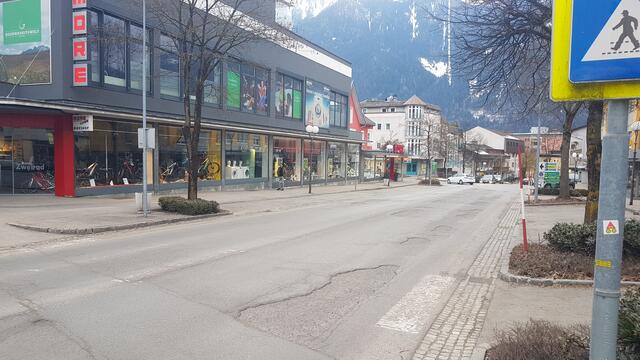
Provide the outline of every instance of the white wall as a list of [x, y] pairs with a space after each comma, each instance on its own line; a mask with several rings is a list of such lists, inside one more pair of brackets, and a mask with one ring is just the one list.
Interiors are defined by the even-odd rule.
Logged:
[[[389, 140], [397, 140], [404, 145], [406, 141], [405, 132], [405, 113], [403, 108], [396, 108], [396, 112], [385, 112], [387, 113], [367, 111], [366, 116], [377, 124], [369, 132], [373, 148], [377, 148], [379, 143], [383, 143]], [[378, 124], [382, 124], [381, 130], [378, 130]], [[390, 126], [390, 130], [385, 129], [388, 123]]]
[[486, 145], [494, 149], [499, 150], [504, 150], [505, 144], [505, 140], [504, 136], [503, 136], [481, 127], [476, 127], [471, 129], [466, 132], [467, 142], [478, 141], [479, 144]]

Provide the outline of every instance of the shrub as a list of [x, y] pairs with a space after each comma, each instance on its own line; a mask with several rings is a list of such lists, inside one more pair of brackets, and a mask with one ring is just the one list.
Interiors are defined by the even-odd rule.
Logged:
[[576, 360], [589, 359], [589, 329], [585, 326], [577, 326], [565, 328], [543, 321], [532, 320], [526, 323], [517, 323], [507, 330], [497, 332], [496, 337], [497, 341], [495, 346], [488, 351], [486, 359], [491, 360], [505, 360], [509, 359], [528, 360], [547, 360], [551, 359]]
[[207, 201], [202, 199], [190, 200], [180, 197], [161, 197], [159, 200], [160, 207], [166, 212], [177, 213], [184, 215], [191, 215], [191, 216], [217, 213], [220, 211], [219, 204], [214, 201]]
[[[553, 248], [560, 251], [569, 252], [579, 252], [593, 255], [595, 252], [597, 228], [597, 224], [576, 224], [560, 223], [555, 225], [552, 229], [544, 234], [544, 240]], [[636, 220], [630, 219], [625, 222], [624, 243], [624, 250], [629, 255], [636, 256], [640, 256], [640, 222]]]
[[[560, 192], [559, 188], [542, 188], [538, 189], [540, 195], [559, 196]], [[587, 197], [589, 193], [588, 190], [584, 189], [570, 189], [570, 196], [573, 197]]]
[[640, 288], [629, 288], [624, 293], [620, 303], [618, 334], [618, 339], [620, 359], [640, 359]]
[[589, 224], [585, 225], [579, 224], [560, 223], [555, 225], [550, 231], [545, 233], [543, 237], [545, 241], [547, 241], [551, 247], [557, 250], [567, 252], [577, 252], [589, 254], [595, 254], [595, 246], [596, 224]]
[[431, 183], [430, 184], [428, 179], [424, 179], [419, 182], [420, 186], [421, 185], [441, 186], [442, 185], [440, 181], [437, 179], [431, 179]]
[[624, 248], [628, 255], [640, 256], [640, 221], [632, 219], [626, 221], [625, 225], [624, 240]]

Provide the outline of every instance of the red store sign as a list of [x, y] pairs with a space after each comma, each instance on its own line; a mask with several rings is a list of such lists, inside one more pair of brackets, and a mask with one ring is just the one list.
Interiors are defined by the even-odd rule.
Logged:
[[85, 87], [89, 85], [89, 66], [86, 62], [89, 58], [88, 42], [86, 36], [88, 32], [88, 15], [86, 10], [80, 10], [87, 8], [88, 0], [71, 0], [73, 12], [72, 13], [72, 32], [73, 36], [72, 40], [73, 68], [73, 87]]

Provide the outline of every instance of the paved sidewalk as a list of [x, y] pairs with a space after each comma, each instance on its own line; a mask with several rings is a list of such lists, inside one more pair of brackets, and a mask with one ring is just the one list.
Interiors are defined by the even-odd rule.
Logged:
[[[591, 316], [592, 287], [542, 287], [512, 284], [498, 280], [495, 284], [495, 289], [487, 315], [485, 324], [478, 341], [478, 347], [475, 353], [481, 359], [480, 355], [491, 345], [497, 330], [505, 330], [517, 322], [525, 322], [531, 319], [538, 319], [550, 321], [562, 325], [589, 324]], [[546, 232], [557, 222], [565, 222], [582, 223], [584, 214], [584, 205], [558, 205], [556, 206], [545, 206], [527, 207], [527, 219], [528, 235], [531, 242], [538, 242]], [[507, 261], [512, 248], [522, 241], [522, 228], [519, 223], [512, 237], [507, 251], [502, 260]]]
[[[126, 228], [134, 228], [170, 222], [185, 221], [194, 218], [175, 214], [168, 214], [160, 211], [156, 196], [152, 198], [151, 214], [145, 219], [136, 208], [135, 201], [131, 198], [86, 197], [80, 198], [60, 198], [38, 195], [21, 196], [0, 198], [0, 250], [43, 240], [52, 234], [35, 234], [21, 230], [7, 224], [14, 224], [42, 232], [59, 233], [87, 233]], [[284, 191], [267, 190], [255, 191], [203, 191], [199, 194], [202, 199], [218, 201], [223, 209], [238, 214], [254, 213], [274, 210], [274, 206], [287, 207], [295, 206], [295, 201], [286, 202], [273, 200], [300, 199], [309, 204], [319, 196], [356, 191], [390, 190], [401, 187], [417, 185], [417, 178], [407, 178], [402, 182], [392, 183], [389, 188], [381, 181], [355, 185], [314, 186], [312, 190], [313, 194], [309, 196], [307, 187], [288, 188]]]

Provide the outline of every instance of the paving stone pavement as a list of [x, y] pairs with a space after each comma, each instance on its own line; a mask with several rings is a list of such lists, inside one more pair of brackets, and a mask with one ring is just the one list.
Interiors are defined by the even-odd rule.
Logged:
[[486, 244], [481, 251], [468, 271], [464, 280], [460, 282], [442, 311], [428, 330], [423, 341], [414, 354], [413, 360], [470, 359], [483, 326], [494, 289], [502, 258], [508, 254], [510, 241], [519, 220], [519, 204], [514, 204], [508, 210]]

